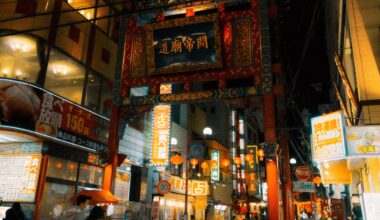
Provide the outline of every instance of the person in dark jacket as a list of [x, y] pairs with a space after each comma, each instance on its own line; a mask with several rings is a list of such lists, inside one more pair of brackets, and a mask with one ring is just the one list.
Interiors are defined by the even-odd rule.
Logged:
[[16, 202], [14, 203], [13, 203], [12, 207], [6, 211], [6, 215], [5, 220], [25, 220], [25, 216], [21, 208], [21, 207], [20, 203]]
[[96, 207], [93, 207], [91, 211], [89, 216], [85, 219], [88, 220], [104, 220], [105, 218], [105, 212], [101, 207], [97, 206], [94, 206]]

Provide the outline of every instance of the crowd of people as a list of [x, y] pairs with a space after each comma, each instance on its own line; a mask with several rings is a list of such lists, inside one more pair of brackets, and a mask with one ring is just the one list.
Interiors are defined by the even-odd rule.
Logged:
[[[57, 220], [106, 220], [106, 213], [103, 208], [99, 206], [94, 206], [91, 210], [89, 204], [91, 197], [81, 195], [76, 198], [76, 204], [71, 207], [65, 211], [61, 215], [57, 217]], [[4, 220], [27, 220], [22, 210], [20, 203], [15, 202], [10, 209], [6, 210], [6, 215]]]

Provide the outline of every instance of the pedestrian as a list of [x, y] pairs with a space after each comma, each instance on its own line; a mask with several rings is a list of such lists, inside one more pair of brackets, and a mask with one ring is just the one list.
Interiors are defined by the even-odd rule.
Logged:
[[89, 216], [85, 219], [88, 220], [105, 220], [105, 211], [100, 206], [96, 206], [94, 207], [93, 207], [91, 211]]
[[6, 211], [6, 215], [5, 220], [24, 220], [26, 219], [24, 214], [21, 208], [21, 207], [20, 203], [16, 202], [14, 203], [13, 203], [12, 207]]
[[91, 197], [83, 195], [79, 195], [76, 199], [76, 204], [67, 210], [61, 215], [59, 219], [66, 220], [85, 220], [88, 213], [90, 207], [89, 205], [89, 201], [91, 198]]

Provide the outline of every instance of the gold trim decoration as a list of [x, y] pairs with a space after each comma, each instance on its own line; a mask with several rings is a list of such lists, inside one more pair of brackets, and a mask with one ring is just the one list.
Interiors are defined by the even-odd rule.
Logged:
[[145, 36], [142, 32], [133, 36], [132, 50], [131, 69], [131, 73], [130, 71], [131, 78], [137, 78], [142, 77], [145, 75], [146, 69], [146, 61], [145, 40]]
[[235, 20], [233, 23], [233, 61], [235, 67], [241, 67], [248, 66], [252, 65], [253, 56], [252, 55], [253, 51], [252, 50], [252, 45], [251, 20], [249, 19], [238, 19], [240, 20]]
[[[177, 73], [184, 72], [190, 72], [208, 69], [222, 68], [223, 64], [221, 54], [221, 47], [220, 30], [218, 20], [218, 13], [211, 14], [202, 16], [189, 17], [170, 20], [157, 23], [151, 24], [146, 25], [146, 29], [147, 37], [146, 35], [147, 63], [147, 71], [148, 75], [156, 75]], [[215, 38], [214, 43], [216, 59], [216, 63], [186, 64], [182, 64], [173, 66], [158, 68], [155, 67], [154, 42], [153, 35], [153, 31], [155, 30], [173, 27], [178, 27], [192, 24], [205, 23], [207, 22], [213, 22], [214, 38]]]

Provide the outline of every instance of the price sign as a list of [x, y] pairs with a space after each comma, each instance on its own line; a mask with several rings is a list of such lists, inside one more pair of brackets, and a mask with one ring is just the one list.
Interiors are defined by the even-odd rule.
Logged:
[[169, 191], [170, 193], [171, 187], [170, 183], [166, 180], [162, 180], [160, 181], [159, 181], [157, 185], [157, 189], [158, 193], [163, 195], [168, 193]]

